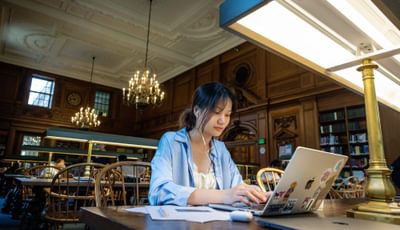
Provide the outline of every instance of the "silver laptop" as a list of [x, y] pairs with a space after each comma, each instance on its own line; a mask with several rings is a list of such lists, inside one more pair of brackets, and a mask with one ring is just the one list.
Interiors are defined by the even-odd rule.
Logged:
[[251, 211], [254, 215], [265, 216], [280, 215], [287, 214], [304, 213], [316, 210], [327, 195], [330, 189], [346, 162], [348, 158], [347, 156], [327, 152], [304, 147], [297, 147], [280, 180], [266, 204], [258, 207], [252, 206], [238, 206], [219, 204], [210, 204], [209, 206], [213, 208], [232, 211], [235, 210], [242, 210]]

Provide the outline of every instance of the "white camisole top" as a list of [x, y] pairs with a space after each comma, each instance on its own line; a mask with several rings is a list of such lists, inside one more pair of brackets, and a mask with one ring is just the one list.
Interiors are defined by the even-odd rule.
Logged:
[[214, 173], [213, 167], [211, 166], [208, 172], [209, 173], [198, 172], [197, 166], [194, 162], [193, 164], [194, 168], [193, 175], [194, 175], [194, 179], [195, 187], [201, 189], [215, 189], [216, 187], [216, 179]]

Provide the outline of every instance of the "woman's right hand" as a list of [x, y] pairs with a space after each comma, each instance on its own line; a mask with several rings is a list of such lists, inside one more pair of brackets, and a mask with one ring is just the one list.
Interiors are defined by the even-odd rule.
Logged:
[[245, 203], [246, 205], [250, 205], [250, 203], [258, 203], [256, 204], [264, 203], [267, 201], [271, 193], [269, 192], [262, 192], [260, 188], [258, 186], [254, 185], [248, 185], [244, 183], [241, 184], [236, 186], [230, 189], [226, 190], [224, 201], [225, 204], [231, 204], [235, 202], [240, 202], [238, 201]]

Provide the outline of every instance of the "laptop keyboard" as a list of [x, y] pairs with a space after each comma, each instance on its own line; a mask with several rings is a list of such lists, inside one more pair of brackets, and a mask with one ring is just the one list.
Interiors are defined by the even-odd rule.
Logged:
[[242, 202], [236, 202], [232, 204], [233, 207], [238, 208], [246, 209], [259, 210], [263, 210], [265, 206], [265, 203], [258, 204], [256, 203], [250, 203], [250, 205], [248, 205]]

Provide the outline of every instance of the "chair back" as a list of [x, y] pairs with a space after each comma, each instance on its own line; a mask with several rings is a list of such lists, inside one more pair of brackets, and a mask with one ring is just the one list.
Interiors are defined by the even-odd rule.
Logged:
[[85, 206], [95, 206], [95, 197], [94, 190], [95, 178], [100, 169], [104, 168], [104, 164], [94, 163], [80, 163], [78, 164], [74, 164], [59, 171], [53, 178], [49, 192], [48, 199], [48, 206], [45, 212], [45, 219], [52, 224], [60, 224], [74, 222], [79, 222], [79, 208]]
[[26, 170], [26, 168], [24, 167], [20, 167], [14, 170], [16, 171], [12, 172], [15, 174], [19, 174], [24, 175], [24, 173]]
[[[23, 172], [25, 176], [37, 177], [38, 178], [52, 179], [55, 174], [61, 169], [57, 167], [52, 165], [39, 165], [28, 169], [25, 169]], [[22, 191], [21, 189], [22, 195], [22, 200], [27, 201], [35, 196], [35, 194], [32, 189], [33, 189], [31, 185], [24, 185], [26, 186], [22, 186]]]
[[263, 168], [258, 171], [256, 176], [257, 182], [259, 186], [263, 192], [272, 191], [273, 191], [279, 181], [279, 180], [284, 172], [285, 171], [276, 168], [266, 167], [268, 168]]
[[329, 193], [332, 198], [341, 199], [362, 198], [366, 197], [365, 196], [365, 186], [364, 181], [360, 181], [357, 176], [352, 176], [342, 179], [333, 187], [332, 188]]
[[121, 161], [105, 166], [99, 173], [96, 179], [95, 189], [96, 199], [96, 206], [98, 207], [124, 205], [129, 205], [127, 204], [135, 205], [147, 203], [143, 199], [147, 198], [147, 194], [149, 183], [144, 179], [149, 176], [150, 166], [150, 162], [130, 161]]

